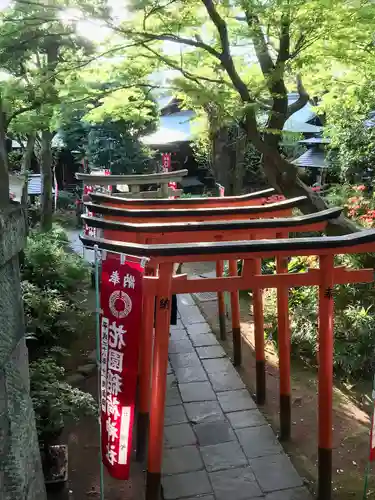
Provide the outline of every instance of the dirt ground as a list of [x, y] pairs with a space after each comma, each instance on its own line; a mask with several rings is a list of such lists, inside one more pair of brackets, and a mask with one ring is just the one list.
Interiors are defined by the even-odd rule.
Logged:
[[[334, 442], [333, 465], [334, 498], [342, 500], [363, 499], [364, 478], [369, 452], [369, 435], [371, 406], [370, 399], [365, 397], [371, 395], [371, 384], [364, 383], [354, 388], [346, 387], [337, 380], [334, 389], [333, 430]], [[317, 472], [317, 370], [292, 359], [292, 441], [283, 445], [306, 484], [313, 491], [316, 484]], [[243, 362], [239, 372], [251, 392], [255, 392], [255, 369], [254, 340], [250, 299], [246, 294], [241, 293], [240, 303], [241, 309], [241, 327], [243, 342]], [[278, 357], [272, 343], [266, 343], [267, 371], [267, 402], [261, 410], [275, 431], [279, 429], [279, 388]], [[219, 327], [217, 309], [217, 301], [201, 301], [199, 305], [203, 313], [217, 335], [219, 334]], [[227, 340], [222, 344], [228, 354], [232, 355], [232, 342], [230, 318], [227, 318]], [[371, 474], [367, 498], [375, 498], [375, 475]]]

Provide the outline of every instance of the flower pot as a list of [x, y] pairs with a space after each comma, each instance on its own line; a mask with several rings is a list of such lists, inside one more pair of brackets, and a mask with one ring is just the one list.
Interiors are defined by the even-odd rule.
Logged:
[[48, 447], [48, 454], [43, 450], [41, 454], [45, 483], [47, 489], [59, 489], [63, 488], [68, 479], [68, 449], [67, 445], [52, 445]]

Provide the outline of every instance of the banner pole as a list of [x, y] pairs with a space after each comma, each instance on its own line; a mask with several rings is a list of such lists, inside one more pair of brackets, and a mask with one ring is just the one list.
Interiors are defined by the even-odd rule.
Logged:
[[370, 425], [370, 431], [369, 436], [370, 434], [369, 453], [369, 459], [366, 467], [364, 487], [363, 496], [363, 500], [367, 500], [368, 487], [369, 477], [371, 470], [371, 455], [372, 447], [373, 433], [375, 414], [375, 373], [373, 378], [372, 393], [372, 409]]
[[101, 358], [100, 325], [100, 300], [99, 277], [99, 250], [97, 245], [94, 246], [95, 266], [95, 281], [96, 315], [96, 356], [97, 364], [98, 396], [98, 413], [99, 435], [99, 441], [100, 447], [99, 454], [100, 476], [100, 500], [104, 500], [104, 467], [102, 459], [102, 440], [101, 417], [101, 403], [100, 405], [101, 397]]

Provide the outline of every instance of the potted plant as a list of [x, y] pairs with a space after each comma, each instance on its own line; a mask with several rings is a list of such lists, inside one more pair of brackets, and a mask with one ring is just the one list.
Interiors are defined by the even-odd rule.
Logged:
[[31, 378], [30, 389], [34, 407], [45, 482], [47, 487], [63, 487], [68, 477], [68, 453], [67, 446], [60, 443], [60, 437], [67, 418], [78, 420], [80, 416], [95, 415], [97, 410], [95, 401], [91, 395], [73, 387], [64, 381], [64, 369], [51, 357], [45, 357], [30, 364], [30, 374]]

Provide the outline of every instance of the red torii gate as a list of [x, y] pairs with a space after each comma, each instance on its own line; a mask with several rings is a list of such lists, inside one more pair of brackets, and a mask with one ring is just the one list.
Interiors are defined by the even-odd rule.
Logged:
[[[188, 208], [171, 208], [176, 206], [181, 207], [180, 203], [181, 199], [169, 200], [162, 200], [166, 201], [161, 209], [156, 208], [161, 200], [149, 200], [148, 209], [141, 209], [137, 208], [125, 209], [120, 205], [112, 206], [111, 197], [105, 197], [105, 204], [86, 203], [89, 212], [102, 215], [103, 217], [124, 222], [143, 223], [159, 222], [162, 220], [169, 223], [178, 222], [204, 222], [210, 220], [234, 220], [257, 219], [268, 217], [285, 217], [291, 215], [292, 209], [297, 208], [306, 200], [305, 196], [298, 197], [287, 200], [277, 201], [266, 204], [265, 192], [262, 191], [238, 197], [214, 198], [214, 206], [209, 202], [210, 198], [191, 198], [192, 202]], [[218, 292], [218, 303], [220, 327], [220, 335], [222, 340], [226, 340], [225, 313], [224, 293]], [[239, 336], [239, 311], [238, 298], [235, 293], [231, 293], [231, 306], [234, 313], [232, 319], [232, 326]], [[255, 306], [256, 311], [261, 311], [261, 304], [262, 298], [261, 293], [255, 292], [254, 303], [259, 304]], [[216, 261], [216, 276], [222, 276], [224, 270], [223, 261]], [[233, 260], [229, 265], [231, 274], [236, 272], [236, 264]], [[99, 199], [103, 199], [103, 195], [96, 195]], [[117, 198], [114, 202], [124, 201]], [[140, 200], [131, 200], [135, 202], [140, 203]], [[234, 205], [241, 202], [239, 207]], [[259, 267], [259, 262], [255, 265]]]
[[[93, 195], [100, 199], [104, 198], [107, 204], [103, 205], [86, 203], [89, 212], [102, 215], [106, 219], [130, 223], [137, 224], [157, 223], [161, 220], [170, 226], [174, 226], [183, 220], [183, 242], [196, 241], [186, 232], [189, 227], [195, 231], [199, 229], [196, 224], [198, 219], [200, 228], [206, 220], [223, 221], [229, 221], [233, 224], [242, 220], [262, 219], [268, 217], [286, 217], [292, 213], [292, 209], [297, 207], [305, 201], [305, 197], [298, 197], [262, 205], [253, 204], [263, 200], [264, 191], [238, 197], [228, 197], [228, 206], [223, 205], [226, 198], [213, 198], [215, 203], [221, 203], [220, 207], [212, 206], [207, 202], [210, 198], [197, 199], [191, 198], [193, 205], [192, 209], [181, 208], [177, 209], [173, 208], [179, 200], [163, 200], [165, 208], [148, 210], [130, 209], [125, 209], [110, 205], [112, 198], [104, 195]], [[265, 398], [265, 376], [262, 290], [254, 291], [253, 297], [255, 321], [255, 335], [257, 339], [257, 399], [259, 404], [264, 404]], [[240, 317], [238, 292], [231, 292], [232, 326], [232, 331], [235, 342], [235, 355], [234, 364], [238, 365], [241, 361], [240, 352]], [[218, 292], [218, 303], [221, 340], [226, 340], [225, 311], [224, 296], [223, 292]], [[208, 233], [205, 240], [201, 238], [197, 241], [216, 241], [232, 239], [249, 238], [249, 230], [225, 237], [216, 229], [216, 234]], [[270, 220], [268, 224], [268, 237], [283, 237], [285, 233], [274, 230], [276, 226], [274, 220]], [[300, 219], [300, 223], [320, 222], [326, 217], [335, 217], [325, 212], [316, 219]], [[229, 271], [231, 275], [237, 275], [237, 267], [236, 260], [231, 260], [229, 264]], [[223, 276], [223, 261], [218, 260], [216, 264], [216, 276]], [[137, 242], [144, 243], [149, 243], [156, 240], [145, 239], [145, 233], [140, 233]], [[257, 272], [260, 272], [260, 259], [254, 261]], [[239, 200], [247, 205], [238, 207], [232, 205]], [[257, 231], [252, 231], [251, 237], [257, 239]], [[149, 265], [149, 274], [154, 274], [155, 270]], [[162, 200], [148, 200], [154, 204], [158, 204]], [[227, 231], [237, 228], [226, 225]], [[116, 203], [122, 202], [122, 198], [117, 198]], [[262, 227], [255, 224], [253, 229]], [[179, 240], [173, 239], [169, 242], [178, 242]], [[262, 229], [267, 229], [267, 225]]]
[[[339, 216], [342, 210], [338, 208], [333, 208], [314, 214], [291, 218], [265, 219], [244, 221], [196, 223], [146, 224], [132, 224], [92, 217], [83, 217], [88, 226], [103, 229], [105, 238], [110, 240], [140, 243], [181, 243], [207, 241], [234, 241], [244, 239], [277, 238], [284, 235], [288, 236], [290, 232], [300, 232], [323, 231], [329, 221]], [[289, 323], [284, 311], [288, 309], [288, 290], [280, 287], [278, 293], [280, 351], [286, 351], [285, 356], [281, 356], [280, 369], [280, 438], [286, 440], [290, 438], [291, 428], [291, 403], [289, 349]], [[149, 374], [151, 357], [153, 320], [151, 299], [144, 299], [144, 323], [142, 328], [140, 382], [140, 400], [138, 416], [138, 428], [146, 431], [148, 424], [148, 403], [150, 380]], [[258, 301], [254, 303], [256, 315], [254, 321], [255, 328], [256, 374], [256, 384], [257, 402], [264, 405], [266, 394], [265, 379], [266, 381], [263, 315], [261, 291], [258, 291]], [[241, 363], [242, 354], [238, 292], [231, 292], [232, 317], [234, 365], [238, 367]], [[144, 453], [146, 432], [138, 433], [137, 456], [141, 461]], [[278, 272], [286, 272], [287, 264], [285, 259], [277, 259]], [[236, 261], [231, 261], [231, 276], [237, 276]], [[148, 266], [155, 269], [152, 258]]]
[[[144, 277], [144, 294], [157, 300], [151, 402], [150, 431], [146, 496], [147, 500], [159, 499], [163, 443], [163, 429], [168, 352], [170, 312], [161, 305], [170, 302], [171, 294], [214, 291], [218, 292], [251, 289], [255, 292], [265, 288], [287, 289], [296, 286], [319, 286], [319, 421], [318, 500], [331, 500], [332, 464], [332, 400], [333, 378], [333, 285], [340, 284], [362, 282], [372, 282], [374, 278], [373, 269], [349, 270], [343, 267], [334, 267], [334, 255], [369, 252], [375, 252], [375, 230], [370, 230], [340, 237], [322, 237], [253, 241], [232, 241], [207, 244], [203, 243], [150, 245], [131, 243], [123, 243], [99, 238], [81, 237], [86, 246], [97, 246], [102, 249], [137, 256], [149, 257], [160, 267], [158, 276]], [[239, 259], [244, 261], [242, 275], [238, 276], [187, 280], [185, 276], [173, 276], [173, 263], [179, 263], [214, 260], [230, 260]], [[254, 259], [274, 257], [281, 259], [301, 255], [314, 255], [319, 257], [320, 268], [297, 274], [277, 271], [275, 275], [262, 275], [253, 265]], [[284, 311], [283, 322], [288, 320], [287, 301], [282, 304]], [[280, 352], [280, 357], [285, 358], [286, 350]]]

